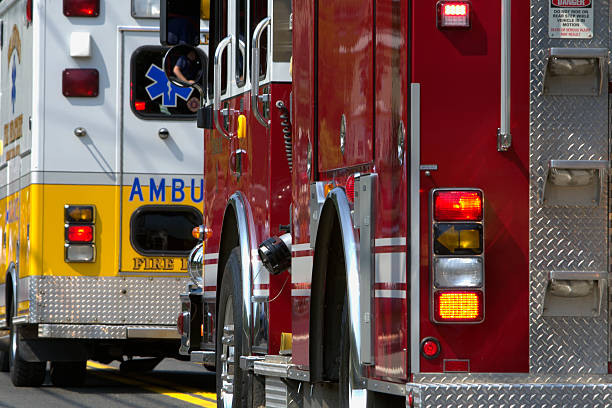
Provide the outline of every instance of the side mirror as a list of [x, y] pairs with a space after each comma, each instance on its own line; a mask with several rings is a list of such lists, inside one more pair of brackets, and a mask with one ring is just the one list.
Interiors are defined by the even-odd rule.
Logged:
[[200, 44], [200, 8], [201, 0], [160, 0], [160, 43], [163, 45], [171, 45], [186, 44], [196, 46]]
[[193, 86], [197, 88], [201, 88], [201, 81], [207, 68], [207, 58], [203, 51], [196, 47], [184, 44], [172, 47], [168, 50], [163, 60], [163, 65], [164, 71], [169, 81], [178, 86], [183, 87], [189, 87]]

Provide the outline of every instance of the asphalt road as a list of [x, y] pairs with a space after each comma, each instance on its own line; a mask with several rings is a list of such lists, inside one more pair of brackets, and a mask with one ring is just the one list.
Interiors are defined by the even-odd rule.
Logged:
[[59, 388], [51, 385], [48, 378], [41, 388], [18, 388], [13, 386], [7, 373], [0, 373], [0, 408], [22, 408], [39, 407], [43, 408], [70, 407], [106, 408], [125, 407], [135, 408], [144, 407], [181, 407], [202, 407], [211, 408], [216, 407], [215, 382], [215, 374], [197, 365], [165, 358], [153, 371], [142, 373], [121, 373], [118, 369], [118, 364], [105, 365], [94, 362], [88, 362], [87, 378], [83, 387], [75, 388]]

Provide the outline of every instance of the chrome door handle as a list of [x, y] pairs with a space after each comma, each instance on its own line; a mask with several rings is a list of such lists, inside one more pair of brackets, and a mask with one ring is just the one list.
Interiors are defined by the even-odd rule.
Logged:
[[253, 113], [259, 123], [267, 128], [270, 126], [268, 121], [260, 114], [258, 107], [259, 85], [259, 76], [260, 54], [259, 56], [261, 36], [264, 29], [270, 26], [271, 21], [271, 17], [268, 16], [261, 21], [256, 27], [253, 33], [252, 43], [251, 88], [251, 102]]
[[222, 136], [229, 140], [234, 136], [228, 131], [225, 130], [219, 120], [219, 116], [221, 109], [221, 66], [220, 62], [222, 54], [233, 41], [233, 36], [230, 35], [221, 40], [218, 45], [214, 55], [214, 67], [213, 65], [214, 73], [213, 96], [213, 113], [215, 128]]

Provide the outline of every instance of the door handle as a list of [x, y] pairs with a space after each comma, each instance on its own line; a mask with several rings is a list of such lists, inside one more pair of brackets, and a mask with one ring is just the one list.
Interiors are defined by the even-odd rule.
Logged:
[[213, 113], [215, 128], [222, 136], [228, 140], [231, 140], [232, 134], [224, 129], [219, 119], [219, 115], [221, 112], [221, 66], [220, 62], [222, 54], [233, 41], [233, 36], [230, 35], [221, 40], [218, 45], [214, 55], [214, 63], [213, 67], [214, 73], [213, 96]]
[[270, 26], [271, 21], [271, 17], [266, 17], [257, 25], [253, 33], [252, 43], [251, 78], [251, 104], [254, 116], [260, 124], [267, 128], [270, 127], [269, 123], [259, 111], [258, 107], [259, 91], [259, 76], [260, 54], [259, 56], [261, 36], [264, 30], [265, 29]]

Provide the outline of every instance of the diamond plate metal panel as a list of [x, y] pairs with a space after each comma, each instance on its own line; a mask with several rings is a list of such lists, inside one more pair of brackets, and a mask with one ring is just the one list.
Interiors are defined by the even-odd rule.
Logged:
[[179, 296], [188, 284], [188, 278], [137, 278], [115, 277], [59, 277], [40, 276], [31, 278], [29, 295], [30, 303], [30, 323], [67, 323], [105, 324], [174, 325], [180, 310]]
[[126, 339], [127, 335], [126, 326], [95, 325], [61, 324], [40, 324], [38, 327], [38, 335], [42, 338], [56, 338], [79, 339]]
[[518, 407], [523, 408], [556, 408], [560, 407], [569, 408], [603, 408], [612, 406], [612, 385], [606, 384], [541, 384], [535, 383], [511, 384], [489, 383], [475, 383], [473, 384], [444, 384], [410, 385], [407, 390], [413, 394], [415, 407], [424, 408], [446, 408], [450, 407], [481, 408], [495, 407], [508, 408]]
[[[608, 324], [607, 309], [596, 318], [540, 317], [540, 311], [548, 281], [548, 273], [553, 270], [584, 271], [589, 270], [608, 271], [607, 242], [607, 207], [608, 185], [604, 186], [602, 205], [596, 208], [548, 207], [540, 205], [539, 201], [550, 159], [579, 160], [608, 160], [608, 98], [605, 88], [603, 96], [542, 96], [544, 74], [550, 47], [608, 47], [609, 5], [608, 0], [594, 0], [594, 39], [584, 40], [550, 39], [548, 35], [549, 0], [532, 0], [531, 6], [530, 166], [530, 372], [535, 373], [567, 372], [572, 373], [607, 373], [608, 351]], [[502, 386], [489, 386], [489, 391], [496, 395], [504, 392]], [[524, 396], [516, 395], [521, 404], [528, 400], [529, 392]], [[592, 389], [592, 396], [602, 396], [602, 390]], [[452, 387], [447, 387], [444, 392], [452, 392]], [[550, 393], [548, 389], [535, 393]], [[562, 400], [573, 406], [574, 402]], [[607, 388], [604, 394], [609, 398]]]

